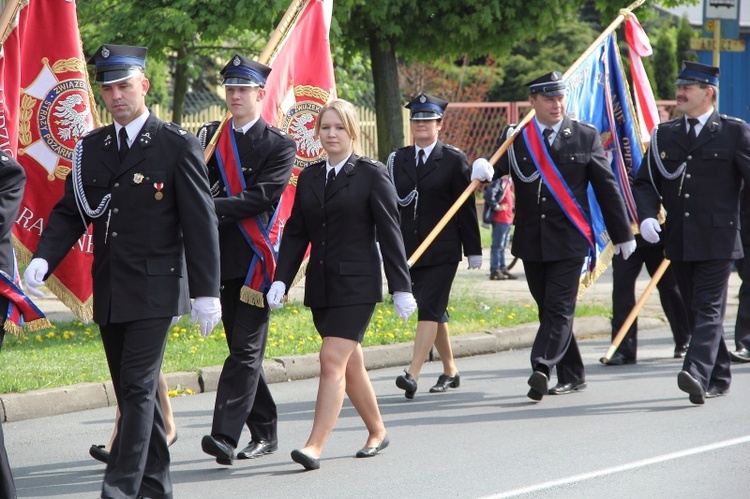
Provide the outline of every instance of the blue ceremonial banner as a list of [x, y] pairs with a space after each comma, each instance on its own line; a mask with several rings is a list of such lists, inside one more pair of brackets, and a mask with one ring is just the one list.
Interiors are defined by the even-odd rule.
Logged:
[[[595, 126], [599, 131], [605, 152], [620, 187], [631, 222], [637, 223], [637, 217], [631, 189], [638, 168], [644, 153], [644, 148], [641, 142], [634, 108], [623, 71], [615, 35], [611, 34], [605, 40], [567, 79], [567, 96], [566, 113], [572, 117]], [[591, 187], [589, 187], [589, 199], [594, 235], [597, 247], [597, 266], [592, 275], [584, 276], [584, 282], [591, 282], [603, 272], [611, 258], [612, 247], [603, 220], [599, 206]]]

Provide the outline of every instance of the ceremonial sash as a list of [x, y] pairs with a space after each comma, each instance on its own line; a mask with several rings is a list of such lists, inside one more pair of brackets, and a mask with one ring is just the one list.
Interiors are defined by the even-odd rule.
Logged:
[[589, 271], [595, 267], [596, 253], [596, 246], [591, 221], [574, 196], [552, 159], [542, 137], [537, 122], [533, 119], [533, 126], [526, 126], [523, 130], [523, 137], [531, 157], [544, 182], [567, 217], [576, 228], [586, 239], [589, 245]]
[[4, 330], [17, 336], [21, 334], [24, 328], [32, 331], [52, 326], [50, 322], [41, 311], [24, 293], [20, 287], [9, 275], [0, 270], [0, 295], [8, 299], [9, 303], [5, 315]]
[[[237, 222], [239, 228], [254, 254], [240, 296], [241, 301], [259, 307], [264, 307], [264, 291], [273, 281], [277, 263], [277, 250], [276, 246], [279, 236], [278, 212], [282, 202], [279, 202], [269, 222], [265, 226], [260, 216], [251, 217]], [[231, 126], [223, 126], [217, 143], [216, 154], [217, 163], [226, 187], [228, 197], [237, 194], [247, 188], [237, 149], [235, 137]]]

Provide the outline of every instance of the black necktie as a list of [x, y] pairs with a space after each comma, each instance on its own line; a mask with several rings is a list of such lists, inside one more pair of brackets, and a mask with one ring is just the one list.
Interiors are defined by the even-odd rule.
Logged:
[[695, 140], [697, 136], [696, 129], [696, 127], [699, 122], [700, 121], [696, 118], [688, 118], [687, 120], [689, 125], [688, 136], [688, 141], [692, 144]]
[[548, 127], [543, 130], [543, 133], [544, 139], [548, 149], [549, 149], [551, 145], [550, 140], [549, 141], [550, 136], [554, 131], [553, 129]]
[[128, 137], [125, 127], [122, 127], [118, 133], [120, 146], [119, 147], [119, 159], [121, 163], [129, 150], [128, 141], [127, 143]]
[[331, 168], [328, 173], [327, 175], [325, 189], [325, 193], [327, 197], [330, 192], [334, 181], [336, 176], [336, 173], [335, 168]]
[[419, 169], [425, 166], [425, 153], [424, 149], [420, 149], [418, 156], [417, 168]]
[[244, 132], [241, 130], [236, 130], [235, 128], [234, 133], [235, 137], [235, 141], [238, 141], [244, 137]]

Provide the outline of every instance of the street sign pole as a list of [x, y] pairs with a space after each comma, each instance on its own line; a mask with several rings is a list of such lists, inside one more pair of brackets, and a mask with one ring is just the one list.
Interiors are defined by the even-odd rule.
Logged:
[[714, 36], [713, 59], [713, 66], [720, 67], [721, 37], [721, 19], [714, 19]]

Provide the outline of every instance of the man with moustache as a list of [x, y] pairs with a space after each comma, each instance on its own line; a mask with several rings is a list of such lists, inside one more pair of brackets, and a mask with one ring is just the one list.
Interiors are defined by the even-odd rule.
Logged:
[[662, 203], [667, 211], [664, 233], [665, 255], [670, 259], [681, 294], [689, 311], [688, 316], [692, 335], [681, 371], [678, 375], [678, 388], [688, 394], [691, 404], [703, 404], [705, 399], [727, 394], [731, 385], [730, 356], [724, 340], [723, 322], [725, 315], [728, 281], [734, 260], [744, 257], [740, 237], [739, 201], [742, 182], [750, 183], [750, 130], [744, 121], [717, 113], [716, 108], [720, 68], [684, 61], [676, 83], [677, 110], [685, 116], [659, 125], [653, 130], [649, 149], [638, 172], [634, 192], [641, 224], [641, 233], [646, 241], [654, 243], [660, 240], [661, 229], [656, 218]]

